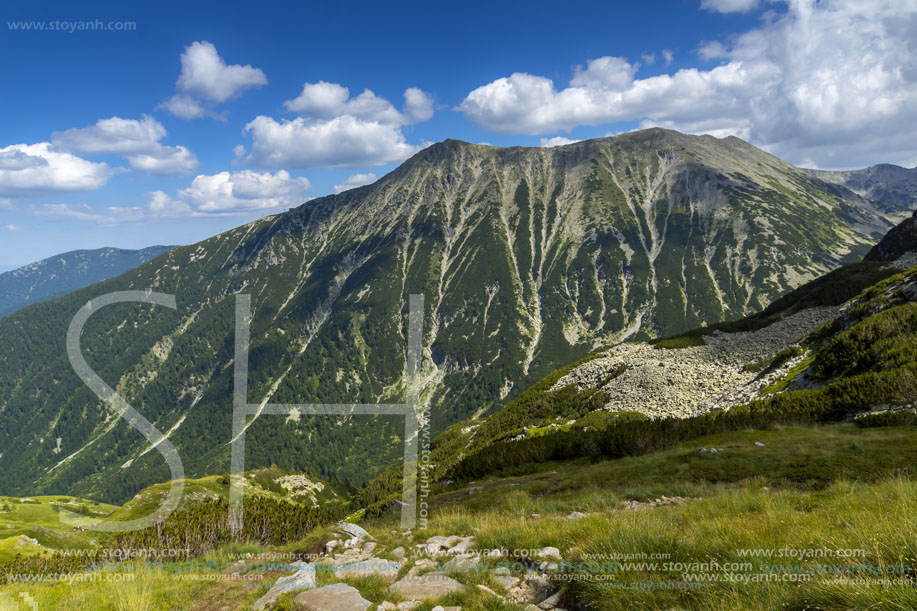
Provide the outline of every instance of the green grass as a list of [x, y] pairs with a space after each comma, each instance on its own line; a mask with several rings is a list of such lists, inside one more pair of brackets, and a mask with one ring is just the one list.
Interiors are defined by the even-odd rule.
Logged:
[[594, 512], [584, 520], [569, 521], [556, 514], [528, 520], [496, 508], [481, 512], [453, 506], [440, 512], [434, 520], [436, 530], [449, 531], [474, 524], [482, 547], [521, 550], [547, 545], [558, 546], [580, 579], [564, 582], [567, 597], [594, 609], [732, 609], [819, 608], [832, 609], [873, 608], [911, 609], [917, 604], [917, 591], [911, 585], [884, 588], [832, 585], [818, 581], [799, 585], [795, 583], [751, 584], [704, 584], [699, 591], [633, 590], [621, 591], [604, 589], [596, 578], [613, 573], [619, 583], [662, 583], [682, 581], [682, 574], [656, 568], [640, 570], [622, 568], [616, 571], [577, 566], [595, 554], [667, 554], [670, 562], [750, 562], [752, 566], [741, 573], [767, 573], [766, 564], [796, 564], [741, 556], [739, 549], [864, 549], [866, 557], [829, 559], [845, 567], [860, 561], [888, 565], [917, 563], [917, 546], [910, 530], [902, 527], [901, 519], [917, 510], [917, 484], [905, 479], [892, 479], [871, 484], [840, 481], [821, 491], [803, 491], [795, 489], [766, 490], [759, 486], [713, 488], [708, 496], [681, 506], [662, 507], [652, 510]]
[[[76, 520], [76, 525], [85, 526], [93, 523], [117, 510], [116, 506], [104, 504], [68, 496], [36, 496], [34, 497], [0, 497], [0, 564], [8, 562], [18, 555], [25, 556], [42, 554], [63, 548], [88, 548], [94, 534], [87, 531], [73, 531], [74, 525], [61, 522], [59, 510], [65, 509], [80, 516]], [[27, 537], [39, 541], [39, 546], [29, 543], [20, 537]]]
[[[413, 543], [434, 535], [475, 534], [478, 549], [501, 548], [509, 553], [492, 561], [516, 560], [519, 551], [554, 545], [574, 564], [567, 579], [555, 583], [565, 591], [567, 608], [575, 608], [574, 601], [594, 609], [788, 609], [916, 608], [917, 592], [912, 586], [860, 586], [829, 583], [820, 578], [806, 583], [727, 584], [705, 582], [699, 590], [614, 590], [601, 587], [600, 576], [613, 574], [617, 583], [664, 583], [682, 580], [682, 575], [667, 570], [578, 566], [595, 553], [667, 554], [672, 562], [749, 562], [742, 574], [766, 573], [765, 564], [797, 564], [801, 561], [740, 556], [739, 549], [863, 549], [863, 557], [818, 560], [850, 567], [855, 563], [917, 565], [917, 541], [907, 519], [917, 511], [917, 484], [911, 479], [917, 460], [917, 436], [913, 427], [862, 428], [846, 423], [815, 426], [726, 432], [695, 439], [652, 454], [611, 460], [582, 459], [537, 465], [529, 474], [496, 473], [473, 482], [484, 490], [468, 494], [468, 482], [457, 482], [430, 499], [430, 520], [425, 530], [415, 532]], [[6, 584], [0, 591], [13, 596], [25, 590], [44, 608], [117, 610], [122, 609], [247, 609], [281, 573], [269, 573], [264, 584], [250, 589], [237, 582], [189, 581], [170, 575], [136, 575], [132, 583]], [[329, 536], [328, 528], [318, 528], [302, 540], [275, 547], [227, 544], [203, 557], [227, 564], [239, 554], [272, 551], [287, 553], [313, 549]], [[462, 606], [463, 610], [520, 611], [522, 606], [501, 602], [473, 587], [466, 592], [440, 599], [436, 604]], [[398, 545], [411, 546], [401, 535], [396, 514], [362, 523], [377, 538], [381, 558]], [[348, 579], [373, 604], [397, 600], [378, 579]], [[689, 503], [636, 511], [622, 510], [625, 500], [649, 501], [665, 495], [690, 498]], [[470, 586], [480, 583], [501, 591], [487, 572], [459, 572], [452, 576]], [[563, 519], [571, 511], [584, 511], [588, 518], [572, 521]], [[329, 574], [319, 572], [319, 584], [340, 582]], [[700, 447], [720, 447], [722, 452], [698, 454]], [[292, 602], [288, 595], [279, 608]], [[433, 602], [418, 608], [429, 611]], [[801, 563], [811, 569], [811, 559]]]
[[[818, 561], [848, 566], [858, 563], [917, 565], [917, 543], [905, 517], [917, 510], [917, 484], [910, 479], [917, 460], [917, 435], [912, 427], [860, 429], [851, 424], [724, 433], [690, 441], [646, 456], [592, 462], [580, 460], [538, 465], [538, 472], [521, 475], [498, 473], [474, 483], [484, 490], [470, 494], [460, 482], [432, 500], [432, 517], [425, 535], [475, 532], [480, 548], [519, 550], [555, 546], [574, 564], [596, 553], [670, 554], [668, 560], [684, 562], [752, 562], [749, 574], [768, 572], [767, 564], [795, 565], [796, 561], [741, 557], [738, 549], [863, 549], [864, 557], [824, 559]], [[607, 590], [585, 566], [572, 581], [557, 581], [569, 598], [594, 609], [791, 609], [916, 608], [917, 592], [912, 586], [838, 585], [819, 578], [806, 583], [706, 584], [699, 590]], [[682, 576], [658, 569], [618, 571], [617, 581], [631, 584], [679, 582]], [[621, 511], [623, 500], [648, 501], [665, 495], [693, 498], [689, 503], [639, 511]], [[588, 513], [587, 519], [572, 521], [562, 519], [571, 510]], [[723, 448], [719, 454], [697, 454], [700, 447]], [[380, 530], [390, 526], [384, 519], [376, 524]]]
[[685, 335], [681, 336], [650, 341], [656, 349], [680, 349], [705, 345], [704, 340], [700, 337], [696, 336]]
[[[753, 479], [760, 485], [815, 489], [824, 488], [837, 479], [859, 479], [863, 481], [876, 481], [905, 472], [917, 472], [917, 435], [912, 427], [862, 429], [852, 424], [837, 424], [813, 427], [780, 427], [769, 430], [748, 430], [715, 434], [680, 443], [671, 448], [646, 455], [599, 461], [588, 459], [543, 463], [531, 468], [495, 472], [475, 482], [485, 490], [470, 495], [464, 490], [468, 482], [455, 482], [438, 498], [458, 500], [467, 507], [483, 510], [498, 505], [506, 495], [515, 498], [514, 493], [524, 493], [537, 500], [549, 494], [549, 507], [534, 501], [525, 510], [548, 511], [603, 510], [616, 507], [623, 499], [649, 500], [661, 496], [705, 494], [711, 484], [724, 483], [740, 484]], [[596, 503], [584, 508], [576, 504], [586, 491], [594, 491]], [[714, 454], [699, 454], [699, 449], [713, 447], [723, 450]]]
[[793, 380], [807, 370], [816, 358], [813, 354], [793, 367], [782, 377], [769, 384], [760, 390], [759, 397], [765, 397], [785, 390]]

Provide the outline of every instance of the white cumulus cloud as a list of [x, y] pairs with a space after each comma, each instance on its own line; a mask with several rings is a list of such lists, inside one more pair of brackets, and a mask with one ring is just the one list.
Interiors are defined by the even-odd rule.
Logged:
[[407, 89], [404, 93], [405, 102], [404, 109], [405, 114], [413, 122], [423, 122], [429, 120], [434, 115], [434, 102], [432, 96], [416, 87], [412, 87]]
[[145, 204], [133, 206], [114, 206], [101, 210], [85, 204], [45, 204], [36, 211], [41, 214], [66, 217], [108, 225], [132, 222], [219, 215], [233, 215], [248, 212], [273, 212], [289, 207], [297, 206], [305, 201], [303, 193], [312, 186], [307, 178], [295, 178], [285, 171], [260, 173], [249, 170], [236, 172], [225, 171], [212, 175], [197, 175], [187, 188], [177, 190], [174, 197], [158, 189], [149, 194], [149, 201]]
[[623, 58], [605, 57], [589, 61], [585, 69], [577, 67], [568, 86], [558, 89], [549, 78], [520, 72], [470, 91], [459, 107], [466, 117], [484, 129], [505, 133], [546, 134], [579, 126], [639, 120], [646, 125], [663, 125], [689, 132], [739, 135], [791, 161], [811, 160], [823, 167], [849, 167], [886, 161], [903, 163], [914, 158], [913, 147], [917, 131], [917, 0], [793, 0], [784, 14], [772, 14], [762, 25], [730, 39], [729, 45], [714, 40], [703, 43], [699, 53], [707, 59], [721, 58], [721, 65], [705, 70], [691, 68], [642, 79], [634, 78], [631, 65]]
[[92, 162], [67, 152], [57, 151], [48, 141], [29, 145], [23, 144], [11, 145], [0, 149], [0, 195], [19, 196], [53, 192], [73, 192], [94, 190], [104, 185], [117, 171], [104, 163]]
[[195, 178], [190, 187], [181, 191], [178, 196], [180, 200], [188, 202], [195, 210], [205, 212], [216, 212], [246, 210], [263, 210], [300, 205], [304, 200], [302, 193], [311, 186], [307, 178], [292, 178], [289, 172], [281, 170], [274, 174], [243, 170], [232, 173], [224, 171], [214, 175], [200, 175]]
[[756, 8], [759, 4], [759, 0], [702, 0], [701, 7], [712, 12], [727, 13], [741, 13], [748, 12]]
[[540, 138], [540, 147], [552, 147], [561, 146], [578, 142], [581, 140], [567, 138], [562, 136], [557, 136], [549, 138]]
[[379, 165], [403, 160], [419, 150], [418, 146], [408, 144], [399, 126], [364, 120], [348, 115], [324, 121], [310, 121], [301, 117], [291, 120], [278, 121], [267, 116], [259, 116], [245, 126], [245, 130], [252, 135], [251, 153], [247, 158], [248, 162], [258, 167], [267, 168], [347, 167]]
[[158, 175], [167, 175], [186, 174], [198, 167], [199, 162], [196, 156], [184, 146], [160, 146], [148, 153], [128, 156], [128, 160], [132, 169]]
[[250, 65], [227, 65], [212, 43], [205, 41], [197, 41], [188, 46], [181, 55], [181, 72], [176, 83], [176, 94], [160, 105], [179, 118], [192, 119], [207, 116], [216, 116], [211, 106], [235, 98], [246, 89], [265, 85], [268, 81], [263, 71]]
[[125, 119], [116, 116], [106, 119], [101, 119], [95, 125], [84, 128], [76, 128], [52, 133], [52, 140], [55, 146], [61, 149], [88, 155], [120, 155], [127, 159], [132, 169], [158, 175], [171, 175], [188, 173], [200, 165], [198, 159], [186, 146], [166, 146], [159, 142], [168, 134], [162, 124], [151, 117], [145, 115], [141, 120]]
[[388, 100], [367, 89], [352, 98], [349, 89], [339, 84], [321, 81], [305, 84], [299, 96], [284, 103], [286, 110], [301, 115], [291, 120], [259, 116], [247, 124], [245, 130], [252, 135], [252, 147], [246, 161], [260, 168], [352, 167], [384, 164], [401, 161], [418, 151], [422, 147], [407, 143], [402, 126], [429, 120], [434, 113], [432, 96], [417, 88], [409, 88], [404, 93], [405, 103], [402, 111], [397, 110]]
[[367, 89], [357, 96], [351, 98], [349, 89], [339, 84], [320, 81], [316, 83], [306, 83], [298, 97], [283, 103], [286, 110], [299, 114], [307, 118], [318, 120], [328, 120], [343, 116], [350, 116], [363, 121], [394, 125], [407, 124], [426, 121], [433, 116], [433, 101], [430, 95], [415, 87], [409, 88], [404, 92], [405, 103], [404, 113], [400, 112], [387, 100]]
[[369, 172], [371, 173], [358, 173], [350, 176], [341, 184], [334, 185], [334, 192], [338, 193], [375, 182], [377, 178], [376, 174]]
[[157, 108], [161, 107], [167, 110], [174, 116], [183, 119], [196, 119], [215, 115], [193, 98], [189, 96], [181, 94], [176, 94], [161, 103]]
[[93, 126], [54, 132], [51, 137], [55, 145], [82, 154], [114, 154], [123, 155], [146, 152], [168, 134], [165, 129], [158, 121], [146, 115], [140, 120], [124, 119], [116, 116], [106, 119], [101, 119]]

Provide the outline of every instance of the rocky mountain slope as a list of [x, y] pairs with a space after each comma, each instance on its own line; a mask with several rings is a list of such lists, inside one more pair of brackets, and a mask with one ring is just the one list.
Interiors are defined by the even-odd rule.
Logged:
[[809, 170], [810, 174], [826, 182], [841, 185], [870, 200], [900, 209], [908, 210], [917, 208], [917, 168], [909, 169], [889, 164], [880, 164], [859, 170], [837, 171]]
[[[735, 138], [696, 137], [655, 129], [552, 148], [500, 148], [449, 141], [427, 148], [375, 184], [309, 202], [284, 214], [268, 217], [194, 245], [179, 248], [124, 275], [0, 320], [0, 491], [61, 491], [122, 501], [146, 484], [167, 479], [169, 472], [158, 453], [83, 386], [69, 366], [63, 344], [70, 318], [90, 299], [112, 291], [149, 289], [176, 295], [177, 310], [120, 304], [95, 312], [82, 334], [83, 353], [102, 377], [171, 439], [191, 476], [226, 472], [230, 437], [235, 294], [252, 295], [249, 401], [256, 403], [357, 402], [401, 401], [404, 395], [407, 294], [425, 295], [423, 363], [416, 385], [434, 433], [463, 418], [491, 411], [560, 365], [618, 341], [667, 335], [756, 311], [803, 282], [858, 257], [888, 229], [892, 203], [880, 205], [838, 185], [829, 184]], [[358, 484], [400, 460], [401, 421], [385, 417], [261, 417], [247, 427], [246, 469], [275, 463], [287, 469], [313, 468]]]
[[917, 250], [917, 211], [912, 216], [904, 220], [886, 234], [881, 241], [868, 252], [864, 259], [868, 261], [883, 261], [894, 260], [897, 267], [904, 268], [917, 264], [917, 258], [914, 251]]
[[128, 250], [113, 248], [104, 248], [93, 250], [77, 250], [58, 255], [0, 274], [0, 318], [25, 306], [64, 295], [78, 289], [126, 272], [174, 247], [171, 246], [153, 246], [139, 250]]
[[[815, 424], [853, 419], [888, 424], [917, 422], [917, 348], [917, 240], [911, 230], [915, 221], [908, 219], [889, 232], [865, 261], [841, 267], [788, 293], [757, 314], [734, 321], [716, 323], [666, 338], [643, 341], [628, 341], [607, 347], [547, 375], [490, 417], [463, 421], [450, 427], [430, 443], [431, 478], [445, 488], [456, 477], [472, 478], [537, 462], [601, 455], [613, 457], [650, 452], [678, 441], [711, 433], [786, 424]], [[400, 475], [394, 471], [384, 474], [362, 490], [357, 500], [374, 514], [391, 506], [400, 491]]]

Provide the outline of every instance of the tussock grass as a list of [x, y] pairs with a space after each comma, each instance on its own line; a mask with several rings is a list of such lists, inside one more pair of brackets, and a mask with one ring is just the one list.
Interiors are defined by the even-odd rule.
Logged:
[[[744, 488], [720, 484], [710, 488], [711, 495], [684, 505], [663, 506], [652, 510], [595, 512], [581, 520], [567, 520], [558, 514], [535, 519], [512, 516], [498, 509], [483, 513], [451, 504], [435, 514], [430, 530], [446, 533], [475, 527], [480, 547], [525, 551], [546, 546], [559, 547], [576, 568], [598, 555], [621, 553], [651, 556], [665, 554], [670, 562], [750, 563], [739, 573], [766, 574], [775, 570], [769, 566], [814, 563], [837, 565], [840, 572], [860, 564], [917, 566], [917, 534], [910, 518], [917, 509], [917, 483], [904, 478], [891, 478], [871, 485], [841, 480], [821, 491], [769, 490], [750, 480]], [[614, 574], [619, 583], [684, 583], [682, 572], [663, 571], [659, 559], [655, 570], [578, 570], [579, 579], [563, 584], [568, 597], [595, 609], [730, 609], [813, 608], [836, 609], [868, 608], [917, 609], [917, 589], [912, 585], [845, 585], [830, 582], [831, 575], [816, 576], [808, 583], [704, 583], [700, 590], [622, 590], [602, 588], [601, 576]], [[815, 559], [767, 558], [743, 556], [739, 549], [794, 549], [863, 550], [863, 557], [823, 557]]]

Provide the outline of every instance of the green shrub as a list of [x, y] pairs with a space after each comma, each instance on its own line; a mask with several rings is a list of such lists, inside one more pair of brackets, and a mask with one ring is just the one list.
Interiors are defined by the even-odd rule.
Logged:
[[854, 419], [856, 426], [863, 428], [872, 428], [896, 426], [917, 426], [917, 413], [910, 411], [882, 411], [864, 414]]
[[655, 349], [680, 349], [705, 345], [704, 340], [700, 337], [684, 335], [665, 339], [655, 340], [651, 342]]

